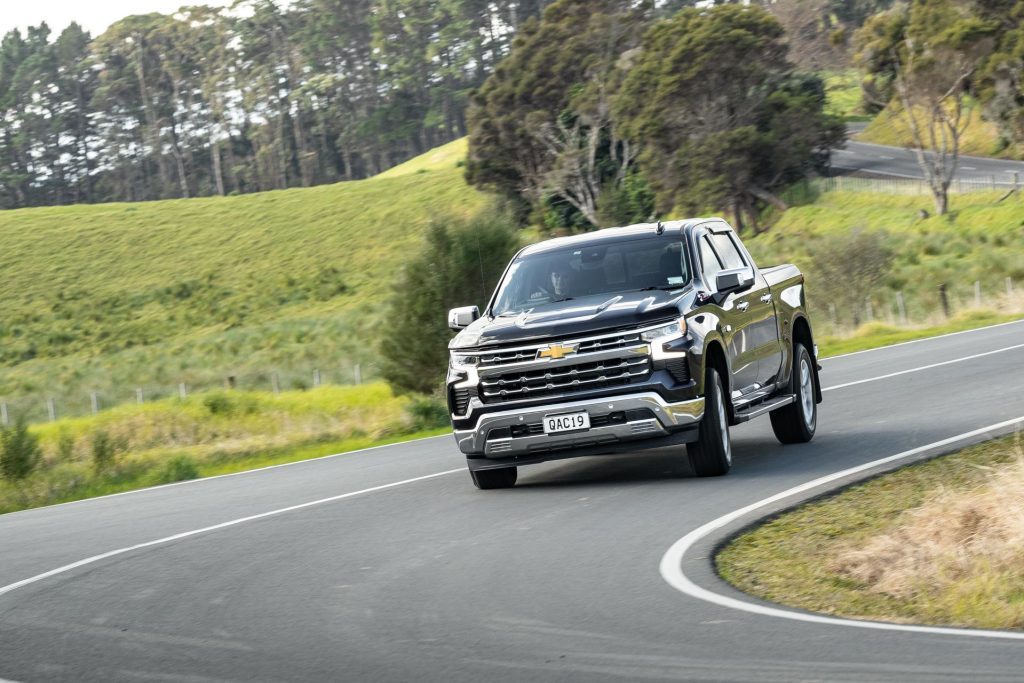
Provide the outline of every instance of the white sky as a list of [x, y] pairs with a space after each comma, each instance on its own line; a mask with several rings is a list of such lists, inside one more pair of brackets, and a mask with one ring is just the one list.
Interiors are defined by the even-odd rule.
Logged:
[[0, 35], [16, 27], [24, 31], [27, 26], [47, 22], [54, 36], [75, 20], [95, 37], [101, 33], [111, 24], [128, 15], [155, 12], [170, 13], [185, 5], [226, 5], [230, 0], [0, 0]]

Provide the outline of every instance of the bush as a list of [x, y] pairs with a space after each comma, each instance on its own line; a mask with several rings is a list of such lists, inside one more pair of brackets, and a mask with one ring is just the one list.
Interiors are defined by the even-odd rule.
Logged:
[[0, 473], [4, 478], [14, 481], [23, 479], [29, 475], [38, 463], [41, 455], [37, 437], [30, 433], [26, 424], [22, 419], [18, 419], [15, 425], [0, 432]]
[[448, 411], [445, 403], [437, 399], [426, 397], [414, 399], [407, 409], [412, 418], [413, 431], [422, 431], [446, 426], [450, 424]]
[[71, 432], [65, 428], [61, 428], [58, 438], [57, 447], [57, 459], [63, 462], [70, 461], [73, 457], [74, 453], [75, 439]]
[[198, 467], [192, 459], [185, 455], [178, 455], [169, 459], [157, 475], [157, 483], [165, 484], [194, 479], [199, 477]]
[[819, 301], [834, 301], [839, 311], [849, 317], [855, 327], [860, 324], [867, 299], [874, 294], [890, 272], [894, 254], [889, 246], [889, 236], [884, 232], [855, 229], [847, 233], [826, 235], [818, 239], [812, 246], [811, 268], [815, 294]]
[[514, 218], [506, 212], [490, 210], [468, 220], [437, 220], [428, 228], [426, 245], [407, 265], [391, 296], [381, 346], [383, 377], [399, 392], [433, 393], [441, 386], [447, 364], [447, 345], [452, 335], [445, 321], [449, 308], [474, 304], [485, 305], [508, 261], [520, 245]]
[[114, 464], [117, 449], [115, 442], [106, 431], [101, 430], [94, 433], [92, 443], [92, 457], [94, 470], [98, 473], [102, 473], [108, 470]]

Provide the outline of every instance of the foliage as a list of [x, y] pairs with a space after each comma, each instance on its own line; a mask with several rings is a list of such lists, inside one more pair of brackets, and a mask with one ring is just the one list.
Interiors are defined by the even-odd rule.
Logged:
[[837, 307], [842, 313], [850, 317], [855, 327], [860, 323], [866, 302], [889, 275], [893, 258], [890, 236], [884, 231], [867, 232], [855, 227], [847, 232], [828, 234], [817, 239], [810, 248], [811, 256], [809, 277], [815, 282], [815, 293]]
[[422, 431], [445, 427], [450, 425], [450, 418], [446, 402], [433, 397], [421, 397], [413, 399], [408, 408], [409, 412], [412, 417], [412, 427], [414, 431]]
[[123, 17], [95, 39], [74, 22], [54, 38], [46, 24], [5, 33], [0, 46], [0, 208], [236, 194], [365, 178], [466, 133], [465, 108], [469, 90], [478, 86], [507, 51], [519, 24], [542, 10], [545, 0], [446, 0], [428, 3], [420, 0], [240, 0], [229, 7], [186, 6], [171, 14], [153, 13]]
[[503, 60], [474, 96], [468, 113], [470, 142], [466, 173], [469, 183], [523, 201], [538, 209], [547, 202], [551, 209], [567, 203], [574, 210], [565, 215], [564, 225], [575, 223], [574, 213], [582, 218], [580, 222], [591, 227], [601, 224], [600, 212], [606, 190], [621, 187], [634, 160], [635, 148], [629, 140], [617, 136], [610, 122], [610, 99], [621, 77], [621, 66], [654, 16], [650, 3], [624, 3], [613, 0], [560, 0], [549, 7], [540, 21], [525, 22], [513, 44], [510, 56]]
[[0, 431], [0, 475], [9, 480], [16, 481], [24, 479], [34, 470], [40, 459], [41, 455], [37, 437], [29, 431], [23, 419], [17, 419], [15, 424]]
[[424, 247], [406, 265], [392, 292], [386, 319], [382, 327], [382, 374], [396, 389], [429, 394], [438, 391], [447, 365], [447, 344], [452, 335], [446, 324], [446, 313], [450, 308], [475, 304], [483, 310], [502, 272], [519, 245], [514, 219], [504, 211], [492, 210], [467, 220], [450, 218], [435, 220], [428, 229]]
[[109, 471], [114, 464], [117, 454], [117, 446], [109, 433], [104, 430], [99, 430], [93, 434], [91, 442], [91, 454], [93, 467], [96, 473], [103, 473]]
[[971, 119], [970, 97], [978, 69], [991, 51], [998, 23], [969, 12], [969, 5], [958, 0], [916, 0], [908, 5], [899, 4], [873, 17], [857, 34], [857, 62], [869, 75], [864, 93], [880, 107], [895, 99], [911, 137], [919, 165], [932, 190], [937, 214], [944, 214], [948, 207], [948, 190], [957, 166], [961, 141]]
[[796, 76], [787, 59], [782, 27], [771, 15], [757, 7], [726, 5], [705, 10], [687, 9], [653, 26], [644, 38], [641, 52], [615, 99], [614, 112], [621, 136], [644, 143], [639, 157], [642, 171], [656, 192], [660, 209], [698, 213], [708, 207], [731, 209], [741, 228], [745, 214], [756, 230], [760, 201], [784, 208], [784, 204], [773, 193], [826, 161], [829, 149], [841, 143], [844, 133], [841, 121], [824, 113], [824, 91], [819, 79]]
[[186, 455], [179, 455], [170, 457], [164, 466], [156, 476], [157, 483], [172, 483], [199, 478], [199, 470], [193, 459]]

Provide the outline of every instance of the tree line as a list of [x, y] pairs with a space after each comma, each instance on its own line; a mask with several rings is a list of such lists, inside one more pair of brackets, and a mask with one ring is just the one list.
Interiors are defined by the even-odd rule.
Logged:
[[481, 84], [506, 53], [519, 25], [543, 11], [547, 0], [297, 0], [284, 9], [275, 0], [240, 0], [227, 9], [192, 5], [168, 16], [158, 13], [125, 17], [95, 38], [75, 23], [56, 34], [45, 24], [3, 35], [0, 50], [0, 208], [110, 201], [127, 201], [253, 192], [367, 177], [466, 132], [465, 107], [470, 92]]

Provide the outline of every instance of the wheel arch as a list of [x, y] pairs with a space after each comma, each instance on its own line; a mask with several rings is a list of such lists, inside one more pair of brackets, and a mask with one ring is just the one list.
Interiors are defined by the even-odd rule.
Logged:
[[815, 383], [815, 399], [816, 403], [822, 403], [822, 394], [818, 371], [818, 360], [815, 353], [815, 348], [810, 323], [806, 316], [802, 315], [798, 315], [794, 317], [792, 325], [792, 344], [800, 343], [806, 348], [811, 357], [812, 362], [811, 364], [814, 375]]

